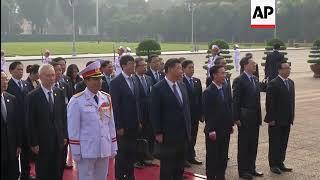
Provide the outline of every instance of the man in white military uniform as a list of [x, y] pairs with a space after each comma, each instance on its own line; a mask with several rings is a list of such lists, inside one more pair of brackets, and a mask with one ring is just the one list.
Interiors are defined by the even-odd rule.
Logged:
[[68, 125], [69, 141], [73, 158], [76, 162], [79, 174], [78, 175], [79, 180], [106, 180], [107, 176], [109, 159], [115, 157], [117, 152], [117, 144], [115, 126], [110, 95], [98, 90], [101, 88], [102, 82], [101, 78], [103, 75], [100, 70], [100, 62], [97, 61], [87, 66], [83, 71], [79, 72], [83, 77], [87, 87], [84, 91], [74, 95], [69, 102], [67, 111], [68, 121]]
[[240, 67], [240, 63], [239, 65], [240, 62], [240, 58], [241, 60], [240, 56], [240, 52], [238, 43], [237, 45], [236, 43], [234, 46], [234, 61], [237, 73], [238, 71], [239, 73]]
[[126, 54], [126, 48], [122, 46], [121, 45], [118, 49], [118, 54], [119, 56], [115, 58], [115, 62], [114, 63], [115, 67], [116, 75], [119, 75], [122, 71], [122, 69], [120, 65], [120, 58], [124, 55]]
[[212, 45], [211, 52], [212, 52], [212, 56], [210, 57], [209, 57], [207, 65], [208, 69], [207, 73], [208, 77], [210, 77], [209, 70], [213, 65], [214, 67], [214, 63], [217, 57], [219, 57], [220, 49], [217, 45]]

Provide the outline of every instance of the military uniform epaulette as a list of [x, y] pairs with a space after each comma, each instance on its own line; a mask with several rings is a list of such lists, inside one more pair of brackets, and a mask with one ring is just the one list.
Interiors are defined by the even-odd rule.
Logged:
[[79, 97], [84, 94], [84, 91], [82, 91], [78, 93], [73, 96], [77, 98], [78, 97]]
[[109, 96], [111, 95], [103, 91], [100, 91], [101, 93], [107, 96]]

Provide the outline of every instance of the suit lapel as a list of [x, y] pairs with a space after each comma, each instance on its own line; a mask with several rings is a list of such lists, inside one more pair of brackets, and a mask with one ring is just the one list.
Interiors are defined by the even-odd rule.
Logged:
[[177, 106], [181, 107], [181, 106], [177, 98], [173, 92], [171, 88], [167, 82], [166, 80], [163, 80], [169, 96], [171, 96], [170, 100], [171, 99], [173, 99], [174, 103], [175, 102]]
[[121, 79], [121, 81], [124, 87], [127, 87], [125, 88], [127, 92], [127, 93], [131, 94], [133, 97], [133, 94], [125, 78], [122, 74], [123, 73], [119, 74], [119, 75]]
[[188, 95], [186, 91], [184, 90], [186, 90], [183, 85], [182, 83], [178, 82], [177, 83], [180, 89], [182, 96], [182, 101], [183, 99], [182, 106], [187, 102]]

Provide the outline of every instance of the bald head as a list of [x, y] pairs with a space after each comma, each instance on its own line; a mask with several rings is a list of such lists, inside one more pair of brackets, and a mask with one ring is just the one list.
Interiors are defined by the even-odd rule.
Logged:
[[42, 87], [43, 85], [46, 89], [51, 90], [55, 82], [55, 71], [53, 66], [49, 64], [44, 64], [46, 65], [42, 65], [39, 70], [39, 77], [41, 81]]

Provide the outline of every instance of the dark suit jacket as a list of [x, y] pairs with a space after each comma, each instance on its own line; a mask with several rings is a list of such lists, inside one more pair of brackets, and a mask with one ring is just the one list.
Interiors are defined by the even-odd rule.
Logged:
[[163, 134], [163, 144], [166, 145], [174, 145], [174, 144], [189, 141], [191, 140], [191, 121], [189, 103], [187, 91], [185, 84], [182, 82], [177, 82], [182, 94], [183, 98], [183, 105], [181, 105], [170, 87], [165, 79], [160, 81], [160, 82], [153, 86], [151, 93], [151, 120], [155, 135], [156, 134]]
[[[29, 92], [33, 90], [34, 89], [35, 89], [32, 83], [30, 78], [28, 77], [25, 81], [27, 85], [27, 92]], [[36, 84], [39, 85], [39, 81], [36, 81]]]
[[[72, 90], [70, 86], [66, 82], [60, 81], [59, 84], [59, 88], [63, 91], [63, 95], [67, 98], [68, 102], [70, 100], [73, 94], [72, 95]], [[66, 103], [68, 103], [67, 101]]]
[[[151, 70], [150, 68], [148, 71], [147, 69], [147, 72], [145, 74], [151, 77], [153, 82], [153, 85], [157, 83], [156, 79], [154, 75]], [[160, 82], [163, 78], [164, 80], [165, 74], [164, 73], [159, 71], [159, 76]]]
[[282, 54], [278, 51], [273, 51], [272, 53], [268, 54], [266, 58], [265, 69], [265, 77], [269, 78], [269, 82], [270, 81], [276, 77], [277, 77], [278, 73], [278, 64], [284, 59], [284, 55]]
[[[81, 82], [80, 80], [80, 82], [76, 84], [75, 92], [74, 94], [84, 91], [86, 87], [86, 85], [83, 79]], [[101, 91], [103, 91], [107, 93], [109, 93], [109, 89], [105, 88], [108, 87], [107, 84], [107, 82], [106, 81], [102, 81], [102, 84]]]
[[133, 94], [126, 81], [124, 77], [121, 73], [112, 80], [110, 86], [110, 94], [112, 98], [112, 102], [114, 115], [114, 118], [116, 129], [120, 129], [123, 128], [126, 130], [134, 129], [138, 129], [141, 118], [139, 102], [139, 96], [140, 92], [139, 91], [138, 83], [133, 77], [134, 91], [135, 93]]
[[233, 84], [233, 118], [236, 122], [236, 120], [240, 120], [243, 126], [256, 126], [261, 125], [262, 118], [261, 115], [260, 93], [260, 89], [258, 79], [254, 76], [256, 88], [254, 88], [251, 82], [248, 77], [245, 73], [242, 73], [241, 75], [234, 79]]
[[139, 75], [135, 75], [134, 77], [136, 82], [137, 82], [139, 89], [139, 98], [141, 115], [141, 119], [143, 123], [151, 123], [149, 122], [150, 118], [150, 112], [151, 98], [150, 94], [152, 85], [153, 85], [153, 82], [150, 76], [146, 75], [145, 74], [145, 78], [147, 83], [147, 94], [146, 94], [141, 82], [141, 81], [138, 76]]
[[233, 125], [232, 114], [232, 107], [230, 102], [231, 98], [227, 88], [225, 87], [227, 86], [222, 86], [222, 87], [224, 94], [224, 100], [222, 100], [221, 95], [220, 97], [218, 89], [215, 84], [212, 83], [203, 93], [203, 111], [206, 123], [204, 131], [207, 135], [211, 132], [215, 130], [219, 137], [219, 135], [226, 135], [231, 133], [231, 129]]
[[[101, 88], [106, 90], [104, 91], [109, 94], [110, 93], [109, 90], [110, 92], [110, 87], [108, 83], [107, 84], [107, 80], [105, 76], [103, 76], [102, 79], [105, 83], [104, 82], [103, 86], [106, 86]], [[115, 79], [114, 78], [114, 76], [111, 76], [111, 80]]]
[[21, 147], [21, 130], [19, 125], [20, 121], [19, 122], [18, 116], [17, 109], [19, 109], [15, 96], [12, 95], [8, 93], [4, 92], [3, 94], [5, 103], [6, 105], [7, 115], [6, 122], [5, 120], [1, 113], [1, 159], [4, 160], [12, 160], [16, 159], [16, 153], [17, 147]]
[[[26, 96], [29, 91], [28, 86], [26, 82], [22, 80], [23, 88], [22, 92], [21, 90], [17, 84], [16, 84], [12, 78], [11, 78], [8, 83], [8, 85], [7, 92], [15, 96], [16, 97], [16, 101], [19, 107], [15, 112], [17, 113], [17, 117], [19, 121], [18, 125], [20, 126], [19, 128], [21, 129], [22, 137], [22, 138], [26, 137], [26, 111], [27, 105], [26, 100]], [[23, 139], [23, 143], [27, 143], [26, 139]]]
[[292, 124], [293, 124], [295, 112], [295, 88], [294, 83], [290, 78], [289, 81], [289, 91], [280, 77], [276, 77], [276, 78], [269, 82], [267, 88], [266, 107], [267, 113], [265, 118], [265, 122], [275, 121], [277, 125], [282, 126], [286, 126]]
[[193, 81], [194, 87], [192, 88], [189, 81], [188, 81], [186, 77], [183, 77], [183, 81], [185, 84], [186, 85], [189, 99], [190, 109], [191, 116], [191, 120], [193, 124], [199, 122], [202, 118], [202, 87], [200, 79], [193, 77]]
[[[61, 89], [57, 88], [53, 88], [54, 104], [54, 120], [53, 125], [50, 121], [49, 113], [49, 104], [45, 94], [40, 85], [39, 87], [32, 91], [28, 95], [28, 123], [29, 135], [31, 146], [39, 145], [39, 151], [44, 152], [48, 152], [52, 146], [58, 144], [58, 147], [61, 151], [64, 145], [64, 140], [68, 138], [67, 126], [65, 122], [66, 117], [65, 98]], [[52, 136], [56, 136], [57, 143], [52, 141]], [[51, 129], [54, 129], [54, 134], [51, 134]]]

